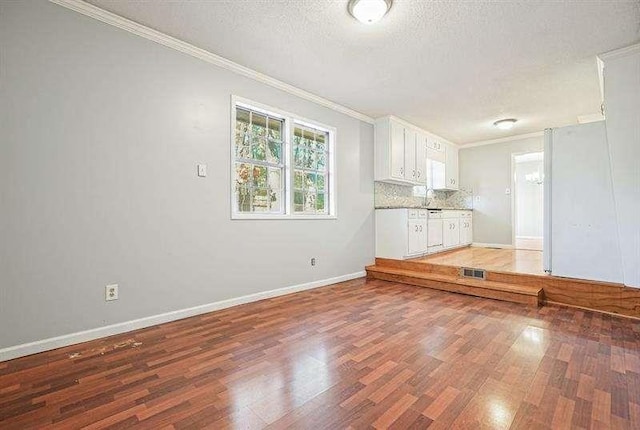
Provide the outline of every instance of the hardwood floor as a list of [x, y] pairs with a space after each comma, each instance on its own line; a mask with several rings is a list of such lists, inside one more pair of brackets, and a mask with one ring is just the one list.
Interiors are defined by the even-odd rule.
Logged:
[[422, 261], [434, 264], [480, 268], [488, 270], [541, 275], [547, 274], [543, 271], [542, 252], [533, 250], [523, 250], [470, 247], [466, 247], [461, 249], [414, 259], [410, 261]]
[[640, 326], [636, 321], [570, 308], [550, 306], [535, 308], [382, 281], [355, 280], [337, 285], [253, 303], [100, 340], [0, 363], [0, 429], [58, 428], [139, 428], [150, 429], [299, 428], [490, 429], [640, 428]]

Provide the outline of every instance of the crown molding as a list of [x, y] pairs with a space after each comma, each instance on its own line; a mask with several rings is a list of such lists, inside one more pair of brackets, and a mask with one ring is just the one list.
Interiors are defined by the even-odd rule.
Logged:
[[612, 59], [619, 58], [635, 54], [640, 54], [640, 42], [632, 45], [621, 48], [603, 53], [602, 53], [597, 56], [600, 60], [605, 62]]
[[294, 86], [236, 63], [225, 58], [138, 23], [115, 14], [81, 0], [48, 0], [51, 2], [118, 28], [199, 59], [286, 92], [362, 121], [373, 124], [374, 119], [366, 115]]
[[500, 138], [489, 140], [473, 142], [471, 143], [460, 145], [460, 149], [465, 149], [475, 147], [501, 143], [529, 138], [545, 136], [543, 131], [530, 133], [517, 135]]

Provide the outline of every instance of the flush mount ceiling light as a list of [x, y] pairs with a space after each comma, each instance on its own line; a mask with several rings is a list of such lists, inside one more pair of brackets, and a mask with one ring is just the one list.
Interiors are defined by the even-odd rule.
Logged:
[[348, 4], [348, 9], [351, 15], [359, 21], [369, 25], [378, 22], [389, 10], [391, 6], [392, 0], [350, 0]]
[[497, 128], [503, 130], [508, 130], [512, 128], [514, 128], [513, 127], [517, 121], [517, 119], [509, 118], [511, 119], [505, 119], [494, 122], [493, 125]]

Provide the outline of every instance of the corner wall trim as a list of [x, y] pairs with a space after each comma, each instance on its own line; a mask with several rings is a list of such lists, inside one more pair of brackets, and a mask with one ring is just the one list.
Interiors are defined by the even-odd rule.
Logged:
[[81, 0], [49, 0], [51, 2], [131, 33], [223, 68], [302, 98], [373, 125], [374, 119], [359, 112], [276, 79], [239, 64], [201, 48], [195, 46], [163, 33], [90, 4]]
[[326, 286], [367, 276], [365, 270], [354, 273], [282, 288], [252, 294], [188, 308], [106, 326], [32, 342], [0, 349], [0, 362], [80, 343], [105, 337], [124, 333], [135, 330], [190, 317], [243, 304]]
[[479, 243], [475, 242], [471, 244], [472, 247], [487, 248], [491, 248], [510, 249], [514, 249], [514, 246], [510, 244], [506, 244], [488, 243]]

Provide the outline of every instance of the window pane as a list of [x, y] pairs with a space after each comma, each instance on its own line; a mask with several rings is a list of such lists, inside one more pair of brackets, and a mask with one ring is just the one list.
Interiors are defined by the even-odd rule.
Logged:
[[269, 140], [268, 143], [267, 161], [271, 163], [278, 164], [282, 163], [282, 145], [279, 141]]
[[236, 134], [246, 134], [249, 128], [250, 119], [250, 115], [249, 111], [245, 110], [246, 109], [237, 108], [236, 113]]
[[269, 188], [273, 190], [276, 189], [281, 189], [282, 187], [282, 178], [281, 169], [277, 168], [269, 168], [268, 179]]
[[284, 121], [272, 118], [268, 118], [268, 137], [276, 140], [281, 141], [282, 139], [282, 134], [283, 122]]
[[303, 189], [304, 187], [304, 172], [299, 170], [295, 170], [294, 173], [294, 188], [299, 189]]
[[300, 168], [304, 167], [304, 162], [306, 157], [307, 151], [303, 147], [299, 145], [295, 145], [294, 148], [294, 166]]
[[324, 192], [325, 190], [325, 176], [321, 174], [318, 174], [317, 177], [317, 188], [318, 192]]
[[267, 133], [266, 132], [267, 119], [266, 116], [255, 112], [251, 113], [252, 128], [251, 130], [254, 137], [258, 136], [262, 137], [266, 137]]
[[253, 165], [253, 185], [256, 187], [266, 188], [267, 184], [267, 168], [263, 166]]
[[250, 190], [247, 186], [237, 185], [236, 188], [236, 199], [235, 197], [236, 204], [236, 208], [238, 212], [251, 212], [251, 207], [250, 205], [251, 201], [251, 197]]
[[263, 188], [253, 189], [253, 212], [264, 212], [269, 210], [269, 194], [267, 189]]
[[306, 148], [312, 149], [314, 146], [315, 137], [314, 133], [308, 130], [303, 130], [302, 133], [303, 139], [302, 137], [302, 142], [303, 146], [308, 147]]
[[277, 189], [279, 190], [270, 190], [270, 208], [271, 212], [281, 212], [282, 208], [282, 190]]
[[322, 152], [317, 152], [316, 154], [317, 170], [324, 171], [326, 168], [326, 153]]
[[237, 184], [244, 185], [248, 185], [250, 180], [251, 172], [251, 165], [244, 163], [236, 163], [236, 180]]
[[327, 144], [326, 146], [327, 140], [326, 133], [319, 133], [317, 134], [316, 135], [316, 142], [315, 149], [319, 151], [325, 152], [327, 149]]
[[305, 191], [304, 200], [304, 211], [307, 212], [315, 212], [316, 204], [316, 193], [312, 191]]
[[323, 193], [319, 193], [317, 194], [316, 205], [316, 210], [319, 212], [325, 212], [325, 194]]
[[316, 160], [315, 151], [309, 150], [307, 150], [304, 155], [303, 162], [303, 167], [307, 169], [315, 169], [315, 164]]
[[255, 137], [254, 135], [252, 145], [252, 158], [257, 160], [264, 161], [266, 160], [266, 154], [267, 150], [266, 139], [262, 137]]
[[314, 192], [315, 192], [316, 188], [316, 179], [317, 175], [314, 173], [306, 173], [305, 176], [305, 189], [308, 189]]
[[300, 191], [296, 190], [295, 192], [294, 190], [294, 211], [297, 212], [302, 212], [304, 207], [304, 195], [302, 191]]

